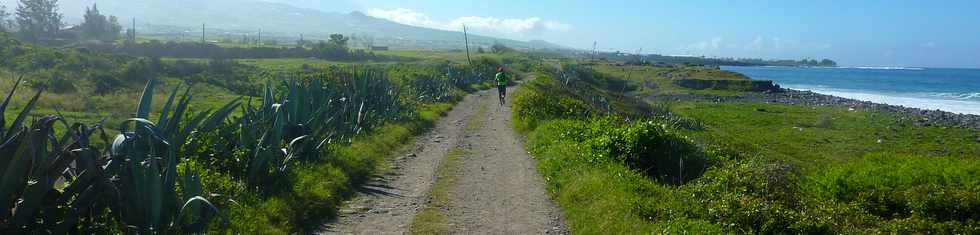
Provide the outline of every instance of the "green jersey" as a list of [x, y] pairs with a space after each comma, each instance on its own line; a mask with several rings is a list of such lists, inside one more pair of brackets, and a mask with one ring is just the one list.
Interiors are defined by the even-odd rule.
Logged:
[[498, 86], [504, 86], [508, 85], [508, 78], [506, 73], [504, 72], [498, 72], [495, 77], [496, 77], [496, 81]]

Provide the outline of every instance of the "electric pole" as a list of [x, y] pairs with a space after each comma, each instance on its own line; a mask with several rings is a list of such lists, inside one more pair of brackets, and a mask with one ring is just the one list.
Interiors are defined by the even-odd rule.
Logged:
[[132, 31], [131, 40], [134, 44], [136, 41], [136, 20], [134, 16], [132, 19]]
[[596, 54], [598, 53], [597, 50], [597, 41], [594, 41], [594, 45], [591, 58], [592, 62], [594, 62]]
[[472, 66], [472, 62], [470, 58], [470, 54], [468, 44], [468, 40], [467, 31], [465, 25], [463, 25], [464, 38], [464, 42], [466, 51], [467, 59], [470, 66]]

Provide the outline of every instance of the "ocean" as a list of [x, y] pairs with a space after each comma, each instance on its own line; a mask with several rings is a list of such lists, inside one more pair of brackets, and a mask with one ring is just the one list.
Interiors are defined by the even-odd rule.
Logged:
[[941, 110], [956, 113], [980, 115], [980, 69], [918, 68], [888, 67], [847, 67], [825, 68], [783, 67], [753, 67], [723, 66], [722, 69], [740, 73], [758, 80], [772, 80], [784, 88], [813, 91], [817, 93], [873, 102], [932, 110]]

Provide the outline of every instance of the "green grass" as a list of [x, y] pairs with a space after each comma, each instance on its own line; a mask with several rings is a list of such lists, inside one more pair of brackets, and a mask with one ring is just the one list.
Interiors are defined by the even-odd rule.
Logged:
[[[452, 192], [457, 176], [457, 172], [461, 163], [460, 158], [464, 157], [468, 154], [466, 150], [455, 147], [447, 151], [447, 155], [439, 166], [436, 175], [436, 179], [430, 190], [429, 195], [430, 201], [422, 210], [417, 213], [410, 224], [409, 231], [412, 234], [449, 234], [449, 228], [448, 219], [444, 211], [453, 204]], [[464, 129], [468, 132], [476, 130], [486, 124], [486, 114], [489, 108], [485, 104], [480, 106], [467, 122]]]
[[675, 233], [682, 231], [697, 234], [716, 233], [720, 230], [714, 225], [689, 222], [660, 224], [651, 222], [654, 218], [638, 213], [641, 205], [645, 205], [651, 202], [663, 202], [669, 206], [684, 207], [676, 201], [684, 196], [672, 191], [673, 187], [657, 183], [643, 174], [617, 161], [601, 161], [588, 153], [593, 151], [587, 147], [589, 143], [565, 137], [570, 126], [583, 124], [583, 121], [554, 121], [545, 123], [529, 133], [529, 148], [539, 163], [538, 167], [547, 182], [549, 192], [562, 208], [572, 233], [577, 234], [630, 234]]
[[[45, 115], [56, 114], [60, 112], [69, 123], [82, 123], [88, 125], [96, 123], [105, 119], [104, 127], [110, 138], [118, 132], [119, 124], [132, 116], [137, 107], [141, 91], [133, 89], [121, 89], [116, 92], [107, 94], [96, 94], [86, 83], [78, 82], [78, 91], [70, 93], [43, 92], [39, 98], [35, 107], [30, 113], [32, 118], [39, 118]], [[191, 87], [191, 92], [194, 96], [194, 101], [187, 109], [192, 112], [200, 112], [217, 109], [239, 96], [225, 89], [205, 84], [199, 84]], [[9, 110], [20, 110], [26, 105], [37, 91], [31, 86], [30, 82], [23, 82], [13, 95], [4, 117], [7, 121], [15, 119], [18, 113]], [[151, 120], [156, 120], [169, 94], [177, 84], [181, 84], [181, 94], [187, 86], [177, 79], [169, 78], [164, 78], [154, 94], [151, 116]], [[13, 74], [0, 70], [0, 90], [5, 97], [13, 87], [17, 79]], [[92, 142], [99, 146], [104, 142], [99, 138], [95, 138]]]
[[690, 135], [707, 143], [723, 144], [747, 155], [762, 155], [781, 160], [788, 160], [806, 167], [837, 163], [861, 157], [870, 153], [884, 152], [928, 156], [959, 157], [980, 156], [980, 146], [975, 137], [977, 132], [965, 129], [917, 126], [893, 113], [873, 112], [836, 107], [817, 107], [794, 105], [750, 103], [681, 102], [670, 104], [672, 110], [677, 113], [697, 119], [708, 125], [707, 131], [691, 131]]
[[[467, 60], [465, 51], [435, 50], [407, 49], [396, 49], [398, 50], [380, 51], [373, 51], [379, 55], [385, 55], [394, 56], [424, 60], [448, 60], [456, 62], [464, 62]], [[478, 54], [475, 50], [472, 50], [470, 54], [471, 58], [476, 58], [476, 56], [496, 56], [495, 54], [487, 53]]]
[[[32, 111], [33, 119], [59, 111], [72, 122], [91, 123], [106, 117], [105, 129], [110, 139], [123, 121], [133, 116], [141, 96], [139, 84], [148, 79], [160, 84], [139, 105], [139, 116], [155, 122], [165, 101], [178, 84], [194, 84], [188, 112], [201, 112], [219, 107], [243, 94], [255, 96], [268, 90], [266, 97], [279, 97], [288, 105], [276, 106], [256, 98], [245, 97], [241, 105], [262, 104], [263, 110], [240, 123], [234, 118], [208, 119], [207, 126], [218, 125], [217, 129], [203, 128], [186, 139], [167, 139], [187, 144], [177, 149], [167, 148], [166, 156], [173, 152], [180, 161], [165, 161], [177, 170], [176, 174], [190, 178], [176, 183], [168, 198], [201, 196], [213, 202], [218, 213], [216, 222], [208, 224], [207, 233], [275, 234], [309, 232], [336, 214], [338, 206], [353, 195], [354, 189], [385, 169], [386, 158], [411, 142], [413, 137], [428, 129], [468, 90], [490, 82], [485, 75], [503, 61], [492, 59], [475, 60], [474, 68], [442, 58], [363, 69], [321, 69], [336, 64], [330, 61], [298, 59], [243, 60], [236, 64], [223, 60], [189, 60], [189, 64], [175, 62], [178, 58], [156, 60], [85, 52], [71, 49], [40, 48], [27, 45], [4, 43], [11, 51], [19, 51], [4, 68], [0, 68], [0, 89], [10, 90], [14, 85], [14, 76], [5, 71], [41, 71], [28, 74], [28, 81], [14, 96], [5, 117], [11, 120], [33, 95], [32, 87], [49, 86]], [[310, 100], [343, 103], [344, 107], [332, 106], [328, 113], [342, 108], [334, 123], [312, 118], [313, 125], [299, 125], [322, 106], [308, 106], [306, 88], [280, 87], [279, 80], [293, 72], [305, 77], [318, 72], [329, 73], [325, 84], [312, 82], [301, 86], [320, 85], [309, 89], [318, 99]], [[118, 223], [133, 217], [98, 209], [95, 224], [78, 226], [95, 229], [135, 229]], [[44, 219], [18, 219], [19, 224], [55, 223], [72, 219], [65, 214], [46, 212]], [[271, 126], [259, 139], [256, 133], [242, 132], [252, 124], [262, 127]], [[193, 133], [192, 125], [201, 119], [166, 126]], [[298, 159], [279, 159], [278, 154], [256, 149], [282, 149]], [[98, 154], [109, 152], [97, 131], [94, 140]], [[299, 133], [318, 140], [331, 139], [335, 141], [319, 143], [289, 135]], [[66, 176], [68, 187], [89, 182]], [[231, 116], [242, 115], [242, 108], [227, 109]], [[185, 220], [208, 217], [201, 213], [192, 213]], [[371, 93], [382, 94], [379, 99], [361, 99]], [[193, 227], [171, 228], [175, 231], [199, 231]], [[69, 130], [54, 130], [49, 135], [58, 136]], [[360, 108], [353, 107], [351, 99], [360, 99]], [[193, 113], [173, 112], [189, 119]], [[129, 182], [124, 170], [119, 182]], [[198, 174], [203, 185], [197, 186], [194, 174]], [[295, 140], [285, 147], [282, 138]], [[284, 94], [300, 103], [286, 102]], [[163, 154], [156, 151], [132, 151], [140, 153]], [[138, 130], [139, 138], [152, 139]], [[283, 114], [275, 109], [289, 111], [287, 120]], [[261, 165], [269, 159], [276, 166]], [[167, 218], [180, 218], [175, 214], [167, 214]], [[136, 229], [155, 229], [146, 225]], [[266, 81], [273, 83], [261, 90]], [[59, 211], [71, 209], [59, 205]], [[508, 64], [526, 62], [511, 60]], [[89, 206], [75, 202], [80, 208]], [[57, 156], [70, 153], [58, 151]], [[168, 171], [160, 177], [173, 175]], [[257, 139], [262, 143], [248, 143]], [[66, 129], [59, 124], [56, 129]]]
[[270, 59], [238, 59], [235, 61], [248, 65], [254, 66], [271, 71], [301, 71], [304, 67], [314, 69], [323, 69], [331, 66], [350, 65], [381, 64], [395, 64], [403, 62], [380, 61], [382, 62], [352, 62], [334, 61], [312, 58], [274, 58]]
[[423, 209], [416, 214], [409, 226], [409, 232], [412, 234], [449, 234], [449, 229], [448, 218], [444, 211], [453, 204], [452, 193], [452, 189], [455, 185], [456, 177], [460, 163], [460, 159], [468, 153], [464, 150], [459, 148], [452, 148], [448, 152], [446, 157], [437, 170], [436, 179], [429, 193], [430, 201]]
[[[893, 114], [850, 110], [840, 108], [751, 103], [717, 103], [681, 102], [663, 105], [682, 118], [704, 123], [705, 128], [693, 128], [672, 124], [665, 118], [621, 120], [624, 116], [599, 118], [546, 110], [578, 110], [581, 103], [589, 103], [573, 93], [563, 93], [557, 83], [534, 82], [515, 93], [515, 128], [528, 135], [529, 150], [539, 161], [539, 170], [547, 182], [548, 190], [563, 209], [572, 232], [578, 234], [716, 234], [725, 233], [748, 234], [980, 234], [980, 187], [980, 157], [975, 131], [950, 128], [916, 126]], [[663, 157], [665, 153], [690, 157], [703, 154], [707, 164], [697, 177], [678, 184], [650, 174], [649, 168], [636, 164], [635, 156], [651, 161], [654, 167], [690, 167]], [[692, 153], [676, 150], [684, 145], [671, 139], [689, 139], [697, 142], [701, 151]], [[549, 106], [541, 106], [539, 101], [571, 99], [576, 102], [554, 102]]]
[[328, 156], [327, 161], [306, 163], [293, 169], [288, 177], [291, 184], [291, 193], [262, 198], [252, 195], [243, 188], [233, 187], [241, 182], [225, 180], [221, 177], [202, 177], [206, 190], [212, 194], [240, 195], [239, 202], [229, 207], [228, 215], [231, 221], [228, 231], [234, 233], [259, 234], [270, 234], [298, 233], [307, 230], [313, 230], [325, 219], [335, 216], [341, 203], [354, 195], [354, 187], [364, 183], [373, 175], [386, 169], [385, 160], [394, 153], [413, 141], [413, 137], [431, 128], [438, 119], [453, 106], [449, 103], [440, 103], [418, 108], [419, 117], [413, 119], [385, 125], [371, 134], [356, 138], [351, 145], [334, 147], [324, 156]]
[[727, 96], [744, 95], [748, 94], [747, 92], [719, 89], [709, 89], [699, 90], [682, 87], [674, 84], [674, 80], [681, 79], [727, 80], [747, 80], [748, 78], [742, 75], [726, 71], [696, 66], [688, 66], [678, 65], [667, 67], [645, 66], [633, 66], [627, 65], [619, 66], [608, 64], [599, 64], [593, 67], [598, 72], [614, 76], [620, 79], [626, 80], [638, 87], [637, 93], [643, 95], [665, 95], [686, 94]]

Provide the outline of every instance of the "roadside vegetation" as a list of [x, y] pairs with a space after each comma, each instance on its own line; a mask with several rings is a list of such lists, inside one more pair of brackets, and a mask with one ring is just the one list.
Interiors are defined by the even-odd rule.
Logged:
[[[426, 130], [466, 92], [489, 87], [494, 68], [505, 62], [495, 57], [475, 56], [472, 65], [447, 59], [383, 64], [320, 64], [316, 66], [268, 67], [263, 59], [252, 59], [255, 64], [238, 60], [169, 58], [157, 59], [98, 53], [84, 50], [47, 48], [21, 42], [0, 34], [0, 87], [10, 94], [4, 103], [0, 172], [5, 178], [0, 186], [0, 231], [15, 233], [252, 233], [265, 234], [300, 233], [317, 229], [321, 222], [335, 215], [340, 204], [354, 194], [354, 189], [384, 167], [385, 158], [414, 136]], [[510, 64], [528, 62], [508, 60]]]
[[[706, 69], [672, 66], [651, 68], [592, 65], [595, 70], [579, 69], [570, 77], [569, 64], [566, 60], [563, 66], [539, 67], [537, 79], [529, 82], [515, 93], [514, 126], [528, 136], [530, 152], [539, 160], [539, 168], [548, 183], [549, 191], [563, 208], [572, 232], [581, 234], [692, 233], [784, 233], [805, 234], [926, 233], [967, 234], [980, 232], [980, 204], [978, 146], [971, 130], [917, 126], [891, 114], [835, 108], [752, 103], [682, 102], [640, 102], [639, 90], [652, 88], [645, 82], [668, 82], [689, 77], [656, 76], [660, 74], [685, 74], [740, 79], [740, 75], [719, 71], [691, 72]], [[672, 87], [667, 90], [653, 90], [648, 93], [720, 93], [743, 94], [749, 91]], [[646, 69], [659, 72], [632, 74], [627, 69]], [[627, 83], [621, 86], [602, 84]]]
[[[835, 66], [832, 60], [775, 61], [652, 56], [626, 59], [622, 53], [598, 54], [600, 62], [545, 58], [496, 45], [470, 53], [457, 50], [370, 50], [349, 48], [347, 36], [335, 34], [325, 41], [298, 41], [289, 47], [246, 37], [239, 42], [163, 42], [138, 37], [135, 31], [123, 32], [116, 17], [102, 15], [95, 4], [87, 10], [81, 26], [64, 29], [56, 0], [19, 0], [16, 17], [0, 7], [0, 136], [0, 232], [4, 234], [290, 234], [314, 232], [324, 220], [336, 216], [339, 206], [373, 175], [384, 169], [386, 157], [427, 129], [468, 92], [491, 88], [494, 69], [501, 65], [537, 76], [516, 91], [513, 102], [514, 128], [523, 134], [553, 197], [563, 209], [572, 232], [584, 234], [686, 233], [845, 234], [980, 234], [980, 136], [976, 130], [921, 125], [899, 114], [838, 107], [669, 99], [663, 97], [708, 96], [755, 96], [779, 90], [773, 84], [717, 69], [717, 65]], [[440, 233], [448, 227], [440, 209], [451, 202], [443, 192], [452, 185], [451, 166], [464, 152], [453, 150], [433, 190], [433, 202], [422, 210], [408, 230], [419, 233]]]

